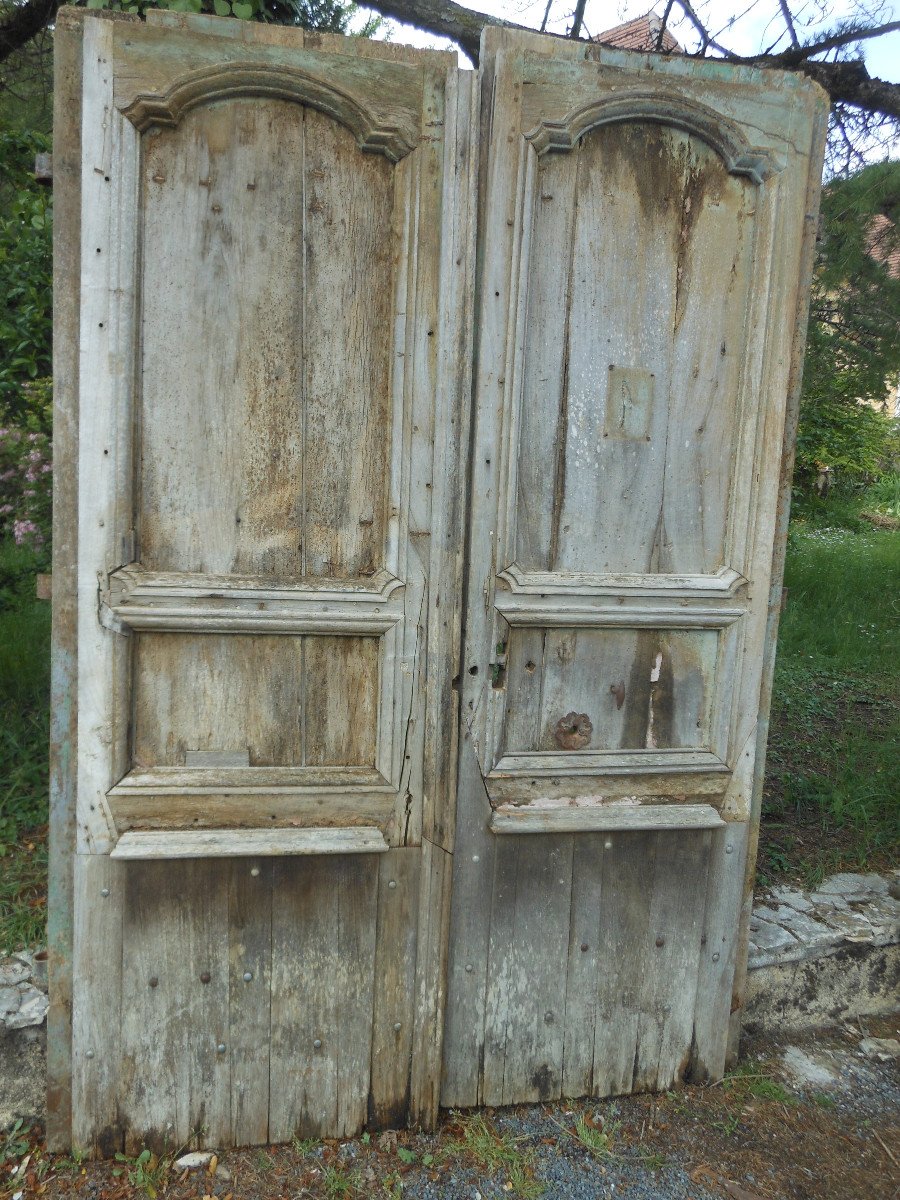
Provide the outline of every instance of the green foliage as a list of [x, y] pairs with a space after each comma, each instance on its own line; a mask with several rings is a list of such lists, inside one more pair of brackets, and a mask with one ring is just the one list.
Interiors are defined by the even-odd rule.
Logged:
[[777, 876], [799, 872], [807, 886], [816, 886], [826, 874], [839, 870], [871, 870], [894, 859], [900, 842], [900, 808], [896, 801], [896, 762], [900, 760], [900, 648], [897, 637], [896, 595], [900, 594], [900, 533], [876, 530], [858, 518], [860, 502], [815, 500], [798, 507], [804, 518], [793, 522], [785, 573], [789, 599], [780, 625], [763, 816], [765, 834], [758, 871], [762, 882], [773, 882]]
[[868, 509], [900, 519], [900, 472], [891, 472], [884, 475], [873, 483], [866, 491], [863, 498]]
[[21, 384], [50, 375], [52, 344], [52, 192], [33, 180], [34, 154], [50, 150], [50, 140], [42, 134], [0, 129], [0, 317], [0, 422], [23, 422], [29, 403]]
[[801, 484], [810, 482], [822, 466], [828, 466], [846, 481], [873, 475], [900, 452], [896, 424], [871, 405], [882, 405], [900, 377], [900, 280], [888, 270], [888, 258], [900, 249], [900, 162], [883, 162], [867, 167], [849, 178], [833, 180], [822, 193], [824, 239], [814, 274], [797, 452], [797, 474]]

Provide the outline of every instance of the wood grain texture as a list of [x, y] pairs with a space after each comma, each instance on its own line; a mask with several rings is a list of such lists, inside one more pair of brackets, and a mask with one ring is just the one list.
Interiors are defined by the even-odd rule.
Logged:
[[[124, 868], [105, 855], [74, 855], [74, 917], [72, 1020], [72, 1112], [71, 1145], [106, 1158], [122, 1150], [127, 1125], [121, 1107], [123, 1067], [120, 1034], [122, 1019], [123, 979], [123, 933], [127, 878]], [[98, 971], [98, 960], [102, 955], [103, 971]]]
[[269, 857], [334, 855], [382, 853], [389, 847], [378, 829], [360, 826], [350, 828], [267, 829], [156, 831], [129, 831], [121, 836], [111, 854], [111, 858], [131, 860], [166, 859], [201, 859], [243, 856], [253, 854]]
[[53, 583], [49, 799], [50, 813], [47, 938], [50, 984], [47, 1036], [47, 1102], [46, 1135], [49, 1148], [56, 1153], [70, 1149], [72, 1133], [72, 1007], [74, 915], [74, 848], [76, 837], [77, 743], [77, 662], [78, 364], [79, 328], [82, 45], [83, 21], [59, 14], [54, 33], [54, 125], [56, 148], [54, 195], [54, 305], [53, 418], [55, 452], [53, 530]]
[[228, 1048], [229, 1010], [229, 947], [228, 876], [214, 860], [185, 863], [129, 863], [124, 873], [122, 1007], [120, 1056], [122, 1075], [120, 1106], [126, 1129], [126, 1147], [131, 1154], [146, 1146], [158, 1150], [190, 1144], [228, 1145], [231, 1135], [231, 1092]]
[[287, 637], [216, 634], [206, 635], [140, 633], [135, 639], [134, 691], [135, 697], [134, 764], [139, 767], [183, 765], [187, 751], [248, 751], [251, 766], [374, 766], [377, 711], [378, 643], [372, 638]]
[[355, 1136], [366, 1121], [370, 1075], [378, 866], [372, 858], [308, 860], [300, 867], [282, 860], [275, 864], [272, 923], [271, 1045], [269, 1139], [275, 1143], [294, 1137]]
[[367, 1124], [371, 1128], [395, 1128], [405, 1124], [410, 1105], [410, 1074], [414, 1024], [419, 894], [422, 854], [419, 848], [390, 849], [380, 860], [379, 865], [372, 1029], [371, 1069]]
[[722, 826], [724, 822], [713, 806], [677, 803], [666, 805], [612, 804], [594, 806], [580, 805], [549, 807], [526, 805], [518, 808], [510, 806], [494, 811], [490, 821], [490, 828], [496, 834], [539, 833], [564, 833], [627, 830], [661, 830], [706, 829]]
[[228, 956], [228, 1024], [227, 1053], [229, 1057], [231, 1110], [230, 1143], [236, 1146], [259, 1145], [268, 1142], [270, 1061], [270, 1016], [272, 973], [272, 904], [274, 863], [266, 858], [242, 858], [223, 864], [228, 880], [229, 949]]

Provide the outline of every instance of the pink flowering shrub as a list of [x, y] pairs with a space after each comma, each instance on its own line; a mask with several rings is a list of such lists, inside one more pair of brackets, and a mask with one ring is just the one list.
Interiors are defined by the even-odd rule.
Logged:
[[6, 425], [0, 427], [0, 533], [12, 537], [17, 545], [26, 546], [36, 551], [49, 551], [51, 528], [52, 494], [52, 463], [50, 438], [40, 429]]

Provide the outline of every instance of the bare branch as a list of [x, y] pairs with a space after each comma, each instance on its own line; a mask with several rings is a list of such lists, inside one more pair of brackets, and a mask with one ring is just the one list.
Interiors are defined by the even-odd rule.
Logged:
[[568, 33], [568, 37], [577, 40], [580, 36], [582, 28], [586, 4], [586, 0], [576, 0], [576, 5], [573, 16], [572, 24]]
[[661, 19], [661, 24], [657, 36], [655, 47], [656, 52], [662, 52], [667, 24], [675, 0], [668, 0]]
[[788, 6], [787, 0], [779, 0], [779, 5], [787, 27], [792, 43], [794, 47], [799, 47], [800, 43], [796, 31], [792, 15]]

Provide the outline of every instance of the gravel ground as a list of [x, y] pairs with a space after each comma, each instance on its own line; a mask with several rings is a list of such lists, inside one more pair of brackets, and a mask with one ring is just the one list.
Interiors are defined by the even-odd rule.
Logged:
[[887, 1020], [840, 1028], [802, 1039], [771, 1039], [753, 1044], [737, 1069], [719, 1085], [680, 1087], [666, 1094], [447, 1114], [436, 1134], [373, 1133], [345, 1142], [312, 1142], [228, 1152], [187, 1165], [155, 1160], [95, 1163], [46, 1155], [37, 1124], [0, 1137], [0, 1200], [65, 1197], [74, 1200], [409, 1200], [727, 1200], [896, 1200], [900, 1193], [900, 1071], [897, 1059], [870, 1057], [864, 1050], [866, 1037], [897, 1038], [900, 1022]]

